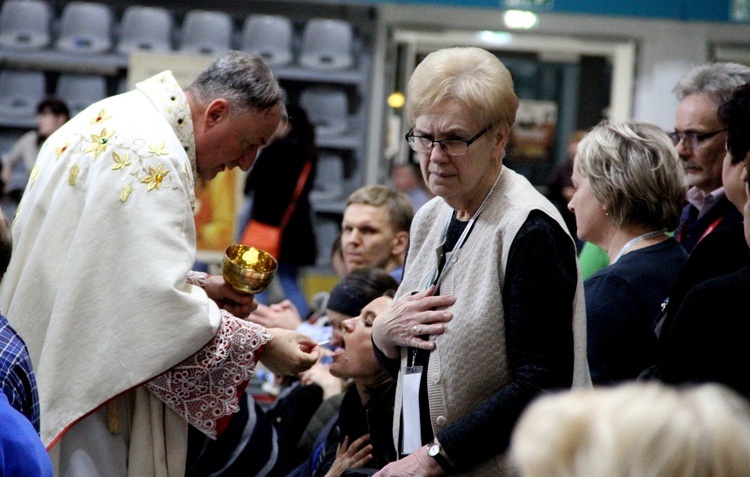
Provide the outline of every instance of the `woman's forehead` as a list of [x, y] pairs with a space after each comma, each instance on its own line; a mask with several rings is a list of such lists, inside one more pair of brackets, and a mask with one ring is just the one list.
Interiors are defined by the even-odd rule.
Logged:
[[377, 298], [371, 302], [363, 308], [363, 313], [367, 312], [378, 313], [382, 311], [389, 306], [392, 301], [392, 298], [386, 296], [382, 296]]
[[434, 109], [419, 115], [415, 120], [415, 130], [443, 131], [448, 132], [456, 130], [465, 130], [472, 129], [477, 123], [476, 117], [464, 108], [456, 107], [457, 108]]

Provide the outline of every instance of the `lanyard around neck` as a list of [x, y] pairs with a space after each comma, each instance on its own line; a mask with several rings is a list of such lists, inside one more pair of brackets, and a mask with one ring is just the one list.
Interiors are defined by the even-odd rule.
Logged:
[[664, 232], [660, 230], [649, 232], [639, 236], [632, 239], [624, 245], [615, 258], [609, 265], [613, 264], [633, 246], [639, 242], [643, 241], [656, 236], [664, 234]]
[[[429, 288], [434, 282], [435, 286], [435, 292], [438, 294], [443, 277], [457, 260], [457, 256], [467, 237], [473, 227], [475, 222], [485, 207], [489, 199], [496, 187], [505, 168], [503, 167], [499, 173], [492, 187], [477, 210], [473, 215], [469, 222], [464, 229], [458, 240], [451, 251], [446, 254], [446, 260], [438, 275], [438, 269], [439, 263], [436, 263], [425, 286], [425, 289]], [[441, 237], [440, 243], [445, 244], [447, 237], [447, 233], [453, 216], [454, 210], [451, 208], [448, 213], [446, 222]]]

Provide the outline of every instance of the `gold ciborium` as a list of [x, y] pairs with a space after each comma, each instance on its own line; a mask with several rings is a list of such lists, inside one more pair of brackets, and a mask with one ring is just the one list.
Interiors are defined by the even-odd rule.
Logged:
[[266, 289], [272, 281], [278, 266], [276, 259], [268, 253], [260, 249], [250, 246], [239, 244], [228, 246], [225, 252], [222, 264], [222, 273], [224, 280], [238, 292], [249, 294], [256, 294]]

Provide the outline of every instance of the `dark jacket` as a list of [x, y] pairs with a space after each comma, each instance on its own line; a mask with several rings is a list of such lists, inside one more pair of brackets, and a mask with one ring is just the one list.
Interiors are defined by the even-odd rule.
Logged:
[[712, 228], [712, 233], [731, 227], [738, 223], [742, 223], [743, 217], [734, 204], [729, 201], [726, 196], [722, 196], [708, 211], [704, 216], [698, 218], [698, 209], [689, 203], [683, 210], [679, 225], [675, 232], [675, 237], [690, 254], [693, 250], [697, 243], [701, 241], [708, 229]]
[[656, 377], [666, 383], [673, 384], [716, 382], [726, 385], [750, 400], [750, 381], [742, 370], [742, 364], [748, 362], [750, 355], [747, 345], [747, 338], [750, 333], [750, 322], [742, 311], [747, 301], [747, 291], [750, 287], [750, 265], [733, 272], [705, 281], [692, 288], [683, 301], [666, 338], [667, 353], [657, 370]]
[[[366, 406], [362, 405], [356, 387], [352, 385], [345, 393], [339, 414], [334, 423], [330, 423], [325, 429], [329, 429], [319, 442], [307, 461], [301, 465], [290, 475], [296, 477], [310, 476], [321, 477], [326, 474], [335, 460], [338, 447], [345, 436], [349, 436], [348, 442], [350, 443], [365, 434], [370, 433], [370, 443], [373, 447], [371, 453], [373, 457], [367, 464], [367, 469], [380, 469], [388, 463], [396, 460], [396, 452], [393, 442], [392, 429], [396, 381], [389, 381], [375, 393]], [[362, 475], [363, 470], [366, 474], [373, 473], [362, 469], [351, 469], [351, 475]], [[350, 475], [348, 470], [344, 476]]]
[[[696, 246], [679, 275], [670, 293], [663, 320], [659, 325], [658, 333], [659, 337], [659, 348], [657, 362], [657, 368], [662, 365], [670, 350], [667, 345], [667, 339], [676, 316], [686, 295], [697, 285], [707, 280], [726, 274], [731, 273], [750, 263], [750, 248], [745, 240], [743, 225], [739, 223], [710, 234]], [[715, 303], [713, 298], [710, 303]]]

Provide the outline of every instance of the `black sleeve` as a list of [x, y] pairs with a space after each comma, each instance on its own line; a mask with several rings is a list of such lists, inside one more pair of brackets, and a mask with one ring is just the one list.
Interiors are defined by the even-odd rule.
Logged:
[[746, 267], [736, 272], [705, 281], [689, 291], [675, 317], [671, 332], [666, 338], [665, 360], [657, 367], [657, 378], [664, 382], [674, 385], [716, 382], [726, 385], [750, 400], [750, 383], [743, 372], [737, 372], [737, 367], [747, 363], [750, 355], [747, 344], [747, 337], [750, 332], [750, 323], [738, 311], [747, 301], [747, 291], [750, 286], [750, 268]]
[[397, 379], [398, 374], [400, 366], [400, 358], [392, 359], [388, 358], [377, 346], [373, 339], [372, 341], [373, 348], [377, 360], [388, 375], [394, 379]]
[[508, 448], [512, 428], [526, 405], [542, 391], [570, 388], [573, 377], [573, 304], [577, 281], [576, 251], [573, 240], [554, 219], [540, 211], [532, 211], [511, 245], [502, 295], [511, 381], [457, 422], [438, 434], [438, 439], [457, 466], [466, 469]]

